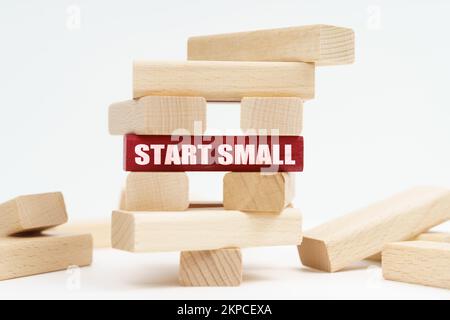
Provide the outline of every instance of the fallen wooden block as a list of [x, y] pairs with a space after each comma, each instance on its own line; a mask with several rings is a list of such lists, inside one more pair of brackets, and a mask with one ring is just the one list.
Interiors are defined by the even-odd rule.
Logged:
[[112, 242], [113, 248], [131, 252], [157, 252], [213, 250], [225, 248], [235, 248], [266, 246], [295, 245], [301, 243], [301, 213], [296, 209], [287, 208], [281, 214], [269, 214], [265, 213], [251, 214], [238, 211], [229, 211], [221, 209], [193, 209], [183, 212], [138, 212], [114, 211], [112, 221]]
[[124, 203], [122, 206], [129, 211], [182, 211], [188, 209], [189, 205], [189, 182], [187, 174], [183, 172], [172, 172], [168, 173], [160, 172], [141, 172], [137, 173], [130, 173], [127, 178], [126, 185]]
[[295, 175], [287, 173], [266, 174], [258, 173], [241, 173], [233, 172], [225, 175], [223, 189], [224, 208], [228, 210], [237, 210], [249, 212], [274, 212], [278, 213], [282, 211], [291, 203], [295, 195]]
[[450, 243], [426, 241], [410, 241], [393, 243], [386, 246], [382, 254], [382, 266], [384, 279], [423, 285], [450, 289]]
[[298, 136], [301, 134], [303, 125], [303, 99], [293, 97], [279, 98], [247, 98], [242, 99], [241, 106], [241, 128], [245, 134], [264, 134], [269, 135], [292, 136]]
[[189, 251], [181, 252], [180, 257], [179, 281], [182, 286], [202, 287], [213, 286], [218, 286], [222, 287], [229, 286], [239, 286], [242, 281], [242, 275], [243, 271], [241, 250], [237, 248], [231, 248], [229, 249], [224, 249], [205, 251]]
[[206, 100], [202, 97], [194, 97], [154, 96], [152, 97], [144, 97], [138, 100], [133, 100], [112, 104], [109, 109], [109, 132], [114, 135], [136, 134], [147, 135], [170, 135], [175, 132], [179, 134], [191, 135], [195, 134], [199, 135], [203, 134], [206, 129]]
[[305, 233], [303, 242], [299, 249], [300, 256], [303, 264], [310, 267], [330, 272], [338, 271], [348, 266], [352, 263], [359, 261], [381, 251], [386, 244], [410, 239], [430, 229], [434, 226], [442, 223], [450, 218], [450, 191], [443, 188], [417, 187], [396, 195], [386, 200], [319, 226]]
[[270, 96], [275, 97], [300, 97], [304, 99], [312, 99], [314, 95], [314, 65], [300, 62], [247, 62], [213, 61], [163, 62], [139, 61], [134, 63], [134, 98], [139, 98], [145, 96], [197, 96], [204, 97], [210, 101], [239, 101], [244, 97]]
[[20, 196], [14, 199], [0, 205], [0, 237], [11, 235], [18, 233], [43, 230], [52, 227], [66, 223], [68, 218], [62, 193], [48, 193], [42, 194]]
[[303, 137], [291, 136], [182, 136], [178, 137], [170, 136], [149, 136], [127, 135], [125, 139], [124, 156], [125, 170], [133, 172], [170, 172], [203, 171], [266, 172], [297, 172], [303, 170]]
[[65, 235], [46, 234], [40, 235], [0, 238], [0, 280], [4, 280], [63, 270], [71, 266], [76, 266], [80, 267], [92, 264], [92, 238], [90, 234], [76, 235]]
[[[411, 239], [409, 240], [414, 241], [427, 241], [442, 242], [446, 242], [450, 243], [450, 233], [438, 232], [428, 232], [421, 234], [418, 236]], [[382, 254], [381, 252], [367, 258], [367, 259], [373, 261], [381, 261], [382, 259]]]
[[188, 60], [213, 60], [222, 61], [226, 60], [239, 61], [296, 61], [313, 62], [319, 65], [331, 65], [350, 64], [354, 62], [354, 33], [351, 29], [326, 25], [312, 25], [306, 26], [225, 34], [191, 37], [188, 42]]
[[93, 239], [93, 247], [97, 249], [111, 248], [111, 223], [109, 219], [108, 220], [97, 220], [87, 221], [71, 222], [54, 228], [47, 231], [51, 233], [64, 234], [82, 234], [87, 233], [91, 235]]

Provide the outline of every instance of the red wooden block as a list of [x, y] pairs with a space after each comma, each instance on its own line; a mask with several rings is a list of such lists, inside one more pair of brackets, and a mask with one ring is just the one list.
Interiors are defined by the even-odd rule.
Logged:
[[124, 143], [125, 171], [142, 172], [216, 171], [253, 172], [265, 171], [270, 172], [298, 172], [303, 170], [303, 137], [289, 136], [152, 136], [126, 135]]

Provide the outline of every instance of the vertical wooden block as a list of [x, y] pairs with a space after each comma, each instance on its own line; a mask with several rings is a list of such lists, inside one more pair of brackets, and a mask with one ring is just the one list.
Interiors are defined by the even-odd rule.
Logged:
[[241, 250], [237, 248], [231, 248], [229, 249], [223, 249], [208, 251], [189, 251], [181, 252], [180, 257], [180, 262], [179, 281], [182, 286], [204, 287], [209, 286], [219, 286], [223, 287], [228, 286], [239, 286], [242, 281], [242, 257]]
[[319, 65], [336, 65], [354, 63], [354, 33], [351, 29], [327, 25], [312, 25], [306, 26], [244, 32], [193, 37], [188, 40], [188, 60], [247, 61], [296, 61], [313, 62]]
[[310, 267], [330, 272], [338, 271], [353, 263], [369, 257], [381, 251], [385, 245], [392, 242], [408, 240], [450, 219], [450, 191], [444, 188], [426, 187], [417, 187], [396, 195], [390, 198], [370, 206], [324, 224], [306, 232], [299, 250], [300, 256], [303, 264]]
[[[301, 135], [303, 124], [303, 99], [293, 97], [279, 98], [272, 97], [266, 98], [247, 98], [242, 99], [241, 106], [241, 129], [247, 134], [262, 134], [265, 132], [269, 135], [275, 135], [274, 130], [278, 130], [277, 134], [283, 136], [296, 136]], [[262, 129], [264, 132], [259, 133]]]
[[239, 173], [233, 172], [225, 175], [224, 180], [224, 208], [227, 210], [236, 210], [250, 212], [280, 212], [290, 204], [294, 197], [295, 193], [295, 182], [294, 175], [287, 173], [263, 174], [259, 172], [251, 173]]
[[66, 235], [60, 234], [58, 235], [50, 233], [36, 236], [11, 237], [0, 239], [0, 280], [4, 280], [62, 270], [64, 270], [71, 266], [76, 266], [80, 267], [92, 264], [92, 239], [91, 235]]
[[146, 172], [141, 172], [137, 173], [130, 173], [127, 178], [124, 202], [126, 211], [180, 211], [187, 210], [189, 206], [189, 183], [187, 174], [183, 172], [176, 173], [172, 172], [168, 173]]
[[384, 279], [423, 285], [450, 289], [450, 243], [423, 241], [413, 241], [409, 242], [402, 242], [392, 243], [386, 246], [382, 254], [382, 264]]
[[32, 231], [37, 231], [60, 225], [66, 223], [68, 219], [63, 196], [61, 193], [48, 193], [44, 194], [30, 195], [21, 196], [0, 205], [0, 236], [6, 236], [18, 233]]
[[202, 97], [187, 97], [165, 96], [152, 96], [142, 98], [137, 100], [133, 100], [112, 104], [109, 109], [109, 130], [111, 134], [116, 135], [136, 134], [141, 135], [170, 135], [176, 131], [178, 134], [191, 135], [202, 135], [206, 129], [206, 100]]

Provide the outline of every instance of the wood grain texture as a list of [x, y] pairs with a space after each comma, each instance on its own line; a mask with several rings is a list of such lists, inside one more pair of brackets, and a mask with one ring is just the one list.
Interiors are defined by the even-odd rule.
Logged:
[[243, 271], [241, 250], [237, 248], [231, 248], [229, 249], [224, 249], [204, 251], [187, 251], [181, 252], [180, 257], [179, 282], [182, 286], [201, 287], [213, 287], [238, 286], [241, 284]]
[[398, 242], [387, 245], [383, 251], [382, 258], [382, 266], [384, 279], [443, 288], [450, 289], [450, 243], [425, 241], [412, 241], [410, 242]]
[[301, 135], [303, 126], [303, 101], [301, 98], [289, 97], [274, 98], [274, 97], [263, 98], [259, 97], [245, 97], [241, 103], [241, 128], [245, 134], [260, 134], [288, 136], [297, 136]]
[[137, 61], [134, 65], [134, 98], [139, 98], [145, 96], [197, 96], [204, 97], [209, 101], [239, 101], [244, 97], [284, 97], [300, 97], [304, 99], [312, 99], [314, 95], [314, 76], [315, 68], [313, 64], [297, 62], [241, 62], [227, 61], [223, 62], [211, 61], [163, 62]]
[[300, 256], [303, 264], [310, 267], [330, 272], [338, 271], [354, 263], [381, 251], [386, 244], [410, 239], [444, 222], [450, 218], [450, 191], [444, 188], [424, 187], [417, 187], [396, 195], [390, 198], [327, 223], [305, 232], [303, 243], [299, 248]]
[[92, 238], [89, 234], [77, 235], [51, 234], [3, 238], [0, 239], [0, 280], [4, 280], [28, 276], [62, 270], [66, 269], [70, 266], [86, 266], [92, 264]]
[[287, 245], [295, 245], [301, 243], [301, 213], [296, 209], [289, 208], [278, 214], [249, 214], [238, 211], [229, 211], [221, 209], [193, 209], [183, 212], [137, 212], [117, 211], [113, 212], [112, 225], [112, 242], [113, 248], [131, 252], [157, 252], [213, 250], [225, 248], [234, 248]]
[[354, 62], [354, 53], [355, 49], [354, 38], [354, 33], [351, 29], [327, 25], [312, 25], [304, 26], [256, 31], [192, 37], [188, 41], [188, 60], [245, 61], [294, 61], [313, 62], [320, 66], [327, 65], [333, 65], [350, 64]]
[[98, 249], [111, 248], [111, 222], [109, 218], [104, 220], [81, 221], [75, 222], [70, 222], [66, 224], [59, 226], [49, 230], [48, 232], [52, 233], [65, 234], [84, 234], [86, 233], [91, 235], [93, 239], [93, 244], [94, 248]]
[[111, 105], [109, 109], [109, 132], [113, 135], [137, 134], [146, 135], [170, 135], [174, 133], [188, 135], [198, 134], [199, 135], [203, 134], [206, 129], [206, 100], [202, 97], [194, 97], [155, 96], [151, 97], [144, 97], [140, 99], [121, 102]]
[[63, 194], [58, 193], [51, 193], [20, 196], [14, 199], [0, 205], [0, 236], [5, 236], [12, 235], [17, 233], [42, 230], [66, 223], [68, 218], [64, 201]]
[[189, 182], [187, 174], [183, 172], [176, 173], [174, 172], [167, 173], [147, 172], [138, 172], [136, 173], [130, 173], [127, 177], [124, 202], [122, 206], [127, 210], [132, 211], [182, 211], [188, 209], [189, 205]]
[[230, 210], [237, 210], [249, 212], [271, 212], [278, 213], [284, 210], [292, 201], [295, 195], [295, 175], [287, 173], [263, 174], [258, 172], [254, 173], [241, 173], [234, 172], [228, 173], [224, 176], [223, 196], [225, 209]]
[[[409, 240], [414, 241], [426, 241], [441, 242], [445, 242], [450, 243], [450, 233], [440, 232], [428, 232], [421, 234], [418, 236], [411, 239]], [[382, 254], [381, 252], [367, 258], [367, 259], [372, 261], [376, 261], [380, 262], [382, 259]]]

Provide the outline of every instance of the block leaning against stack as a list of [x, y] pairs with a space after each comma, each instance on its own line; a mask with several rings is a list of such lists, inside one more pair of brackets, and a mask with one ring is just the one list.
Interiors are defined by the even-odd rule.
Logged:
[[[113, 212], [112, 239], [114, 248], [133, 252], [182, 251], [180, 262], [180, 284], [192, 286], [238, 286], [242, 280], [242, 259], [240, 248], [257, 246], [296, 245], [301, 243], [301, 213], [289, 206], [294, 196], [294, 173], [303, 169], [303, 152], [302, 123], [303, 101], [314, 98], [315, 65], [343, 64], [353, 62], [353, 33], [350, 29], [324, 26], [310, 26], [236, 34], [190, 38], [188, 48], [190, 62], [162, 62], [140, 61], [134, 63], [133, 96], [136, 100], [110, 106], [110, 133], [125, 135], [125, 166], [130, 172], [122, 199], [121, 210]], [[241, 101], [241, 126], [246, 135], [239, 137], [204, 137], [200, 138], [201, 150], [193, 141], [192, 132], [202, 135], [206, 127], [206, 101]], [[224, 208], [191, 205], [188, 210], [188, 183], [185, 170], [199, 171], [233, 171], [224, 177]], [[203, 143], [211, 139], [231, 139], [229, 156], [214, 162], [199, 156], [199, 152], [209, 148], [220, 154], [222, 145]], [[180, 139], [170, 144], [169, 137], [176, 129]], [[245, 149], [246, 153], [239, 153], [238, 149]], [[229, 46], [226, 41], [231, 41], [235, 46]], [[195, 101], [195, 107], [188, 104]], [[180, 150], [173, 144], [179, 144]]]

